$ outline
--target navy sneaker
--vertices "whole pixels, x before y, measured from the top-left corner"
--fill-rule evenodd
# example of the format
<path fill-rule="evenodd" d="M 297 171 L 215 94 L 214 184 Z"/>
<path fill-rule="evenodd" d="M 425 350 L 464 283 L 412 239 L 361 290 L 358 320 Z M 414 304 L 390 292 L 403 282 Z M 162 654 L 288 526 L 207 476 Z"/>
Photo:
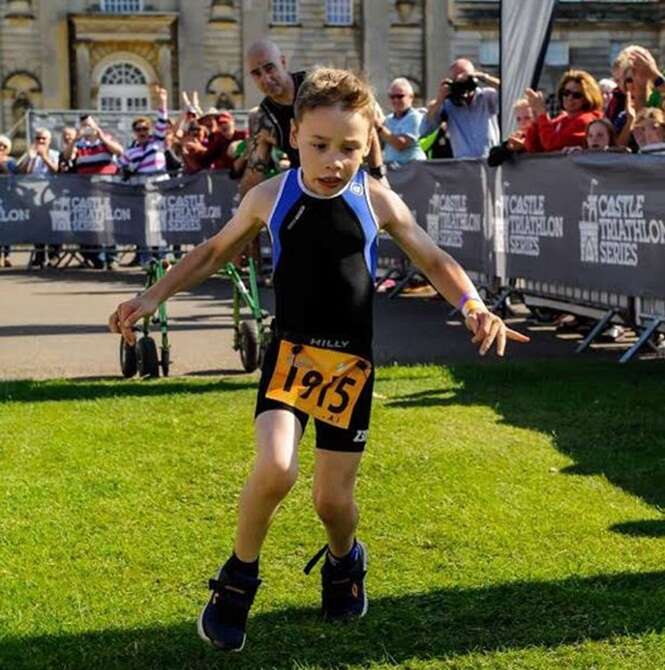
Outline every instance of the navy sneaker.
<path fill-rule="evenodd" d="M 309 574 L 316 563 L 325 553 L 325 559 L 321 569 L 322 593 L 322 616 L 328 620 L 335 620 L 364 617 L 368 608 L 368 600 L 364 585 L 364 579 L 367 572 L 367 550 L 361 542 L 357 541 L 353 550 L 355 554 L 353 561 L 349 564 L 345 561 L 334 566 L 326 544 L 309 562 L 305 568 L 305 574 Z"/>
<path fill-rule="evenodd" d="M 252 605 L 261 580 L 257 578 L 245 575 L 237 571 L 231 571 L 225 566 L 220 569 L 216 579 L 209 579 L 209 587 L 212 593 L 209 601 L 200 614 L 197 627 L 199 636 L 217 649 L 228 651 L 242 651 L 246 638 L 246 625 L 249 611 Z"/>

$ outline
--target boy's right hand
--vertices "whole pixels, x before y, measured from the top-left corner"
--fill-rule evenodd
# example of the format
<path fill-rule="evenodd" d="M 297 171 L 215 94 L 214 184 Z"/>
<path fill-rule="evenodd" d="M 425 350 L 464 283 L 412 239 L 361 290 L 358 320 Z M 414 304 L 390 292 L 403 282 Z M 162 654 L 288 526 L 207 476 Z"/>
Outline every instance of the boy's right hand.
<path fill-rule="evenodd" d="M 133 325 L 142 317 L 151 315 L 158 309 L 158 303 L 149 299 L 144 295 L 139 295 L 134 299 L 121 303 L 110 316 L 108 322 L 109 328 L 112 333 L 119 333 L 129 345 L 134 345 L 137 340 L 133 331 Z"/>

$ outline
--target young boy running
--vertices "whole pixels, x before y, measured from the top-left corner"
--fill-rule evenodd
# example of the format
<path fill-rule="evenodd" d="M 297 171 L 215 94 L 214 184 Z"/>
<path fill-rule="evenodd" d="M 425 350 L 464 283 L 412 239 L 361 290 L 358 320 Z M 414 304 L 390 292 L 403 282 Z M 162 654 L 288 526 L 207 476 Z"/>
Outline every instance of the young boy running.
<path fill-rule="evenodd" d="M 316 450 L 313 503 L 327 533 L 327 545 L 309 562 L 306 573 L 325 555 L 322 570 L 322 611 L 327 620 L 362 616 L 368 611 L 364 584 L 368 552 L 355 537 L 359 514 L 353 497 L 356 475 L 368 435 L 374 373 L 371 348 L 373 287 L 379 230 L 387 231 L 451 304 L 460 306 L 482 356 L 495 344 L 498 355 L 503 355 L 507 339 L 525 343 L 529 338 L 507 328 L 500 318 L 488 312 L 463 269 L 427 236 L 398 196 L 359 169 L 368 150 L 374 115 L 374 98 L 366 84 L 345 70 L 319 68 L 306 79 L 297 96 L 291 140 L 300 152 L 301 166 L 260 184 L 249 190 L 231 221 L 214 237 L 196 247 L 161 280 L 140 296 L 121 304 L 109 319 L 110 329 L 133 343 L 132 325 L 176 292 L 196 286 L 237 254 L 266 226 L 272 238 L 275 298 L 273 337 L 264 361 L 255 414 L 257 450 L 255 465 L 241 493 L 234 552 L 210 583 L 212 594 L 198 621 L 198 635 L 219 649 L 240 651 L 245 643 L 247 616 L 259 585 L 259 553 L 275 510 L 297 480 L 298 446 L 310 415 L 315 420 Z"/>

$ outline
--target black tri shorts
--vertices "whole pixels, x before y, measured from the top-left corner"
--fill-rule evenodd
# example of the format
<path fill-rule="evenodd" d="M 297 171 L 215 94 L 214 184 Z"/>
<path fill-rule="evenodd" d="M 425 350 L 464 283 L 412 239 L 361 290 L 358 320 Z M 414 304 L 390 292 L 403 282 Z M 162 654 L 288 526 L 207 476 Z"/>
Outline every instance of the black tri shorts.
<path fill-rule="evenodd" d="M 278 335 L 274 334 L 265 354 L 259 386 L 255 413 L 255 417 L 266 411 L 280 409 L 293 413 L 298 419 L 304 431 L 310 417 L 307 413 L 284 402 L 265 397 L 276 367 L 281 339 L 286 339 L 290 342 L 296 342 L 312 346 L 332 347 L 326 345 L 334 345 L 334 350 L 352 353 L 372 362 L 370 347 L 359 348 L 358 345 L 339 339 L 331 339 L 308 337 L 286 333 Z M 374 370 L 372 365 L 372 369 L 353 409 L 348 427 L 344 428 L 314 418 L 316 433 L 316 448 L 344 452 L 363 452 L 368 438 L 374 379 Z"/>

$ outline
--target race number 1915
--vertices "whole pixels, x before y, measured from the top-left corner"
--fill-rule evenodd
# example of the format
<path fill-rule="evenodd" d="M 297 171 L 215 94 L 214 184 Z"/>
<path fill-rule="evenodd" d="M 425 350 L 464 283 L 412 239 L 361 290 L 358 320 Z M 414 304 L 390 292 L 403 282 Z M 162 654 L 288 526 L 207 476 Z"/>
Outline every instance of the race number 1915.
<path fill-rule="evenodd" d="M 351 354 L 305 345 L 296 345 L 284 340 L 280 344 L 277 363 L 266 394 L 268 398 L 281 401 L 323 421 L 342 428 L 348 427 L 353 410 L 371 371 L 371 364 L 368 360 Z"/>

